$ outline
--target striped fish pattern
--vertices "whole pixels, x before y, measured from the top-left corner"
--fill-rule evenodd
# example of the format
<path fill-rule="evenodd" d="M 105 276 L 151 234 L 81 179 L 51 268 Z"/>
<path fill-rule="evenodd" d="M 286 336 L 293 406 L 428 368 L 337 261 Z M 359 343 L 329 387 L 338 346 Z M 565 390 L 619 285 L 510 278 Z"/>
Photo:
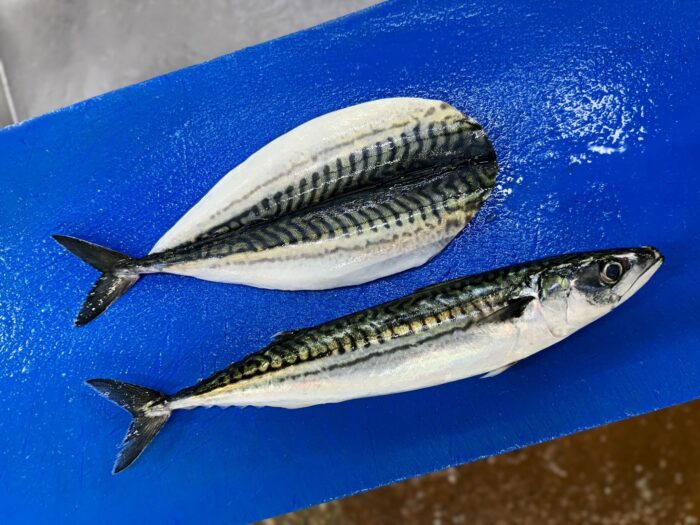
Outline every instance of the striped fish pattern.
<path fill-rule="evenodd" d="M 663 258 L 656 248 L 644 247 L 564 255 L 449 281 L 420 290 L 408 296 L 313 327 L 280 334 L 267 346 L 194 385 L 170 396 L 138 386 L 107 379 L 95 379 L 87 382 L 104 395 L 132 412 L 134 419 L 115 467 L 116 473 L 131 463 L 165 423 L 173 410 L 215 406 L 268 406 L 294 408 L 418 389 L 478 375 L 491 376 L 501 372 L 513 364 L 560 341 L 609 312 L 637 292 L 661 266 Z"/>
<path fill-rule="evenodd" d="M 415 98 L 393 98 L 373 101 L 332 112 L 305 123 L 265 146 L 225 176 L 172 228 L 153 246 L 155 252 L 214 235 L 231 231 L 245 225 L 277 217 L 359 189 L 390 183 L 415 172 L 468 160 L 474 163 L 495 161 L 495 153 L 485 133 L 478 123 L 445 102 Z"/>
<path fill-rule="evenodd" d="M 133 258 L 72 237 L 53 236 L 60 244 L 102 272 L 79 313 L 76 324 L 82 326 L 99 315 L 144 274 L 164 272 L 222 282 L 285 290 L 315 290 L 360 284 L 421 265 L 440 251 L 465 227 L 491 193 L 496 181 L 497 165 L 494 149 L 480 125 L 448 104 L 434 100 L 399 98 L 368 102 L 325 115 L 304 124 L 268 144 L 229 173 L 164 236 L 147 257 Z"/>
<path fill-rule="evenodd" d="M 494 171 L 478 165 L 402 182 L 390 187 L 350 194 L 319 206 L 285 215 L 274 221 L 259 223 L 238 231 L 217 235 L 187 246 L 131 263 L 139 273 L 166 272 L 209 279 L 211 272 L 229 271 L 229 279 L 235 281 L 258 272 L 264 280 L 253 283 L 261 287 L 290 288 L 309 289 L 321 289 L 356 284 L 361 271 L 366 276 L 379 272 L 390 274 L 401 271 L 409 260 L 412 266 L 421 264 L 445 246 L 470 220 L 479 208 L 493 182 Z"/>

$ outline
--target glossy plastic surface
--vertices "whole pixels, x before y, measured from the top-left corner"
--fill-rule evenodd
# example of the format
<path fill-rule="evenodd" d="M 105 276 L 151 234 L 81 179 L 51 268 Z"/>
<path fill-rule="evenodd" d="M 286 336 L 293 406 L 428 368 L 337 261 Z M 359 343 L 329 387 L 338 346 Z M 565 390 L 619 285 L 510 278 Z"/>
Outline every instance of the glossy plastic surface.
<path fill-rule="evenodd" d="M 700 6 L 691 2 L 568 2 L 566 7 L 545 7 L 543 3 L 429 1 L 391 2 L 329 24 L 94 99 L 0 132 L 0 427 L 0 504 L 4 519 L 29 523 L 39 520 L 116 523 L 233 523 L 249 521 L 700 397 L 700 272 L 699 51 Z M 425 267 L 364 286 L 324 292 L 286 294 L 170 276 L 147 276 L 100 319 L 80 330 L 71 323 L 96 273 L 50 240 L 52 232 L 74 235 L 140 256 L 223 174 L 274 137 L 319 114 L 370 99 L 402 95 L 442 98 L 479 120 L 491 135 L 501 162 L 500 188 L 463 235 Z M 115 377 L 170 392 L 188 385 L 266 343 L 275 332 L 309 325 L 398 296 L 426 284 L 519 261 L 574 250 L 654 243 L 667 256 L 667 263 L 638 295 L 601 321 L 493 379 L 465 381 L 417 392 L 293 411 L 277 409 L 216 409 L 177 413 L 140 460 L 120 476 L 109 472 L 130 417 L 82 384 L 89 377 Z"/>

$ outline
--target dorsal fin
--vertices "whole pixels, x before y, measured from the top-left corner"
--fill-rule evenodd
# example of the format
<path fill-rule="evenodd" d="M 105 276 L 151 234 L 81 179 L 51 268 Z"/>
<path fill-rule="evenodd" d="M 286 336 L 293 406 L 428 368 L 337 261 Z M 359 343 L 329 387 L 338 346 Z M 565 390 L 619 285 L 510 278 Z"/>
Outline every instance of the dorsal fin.
<path fill-rule="evenodd" d="M 281 331 L 273 335 L 271 342 L 278 343 L 296 336 L 306 329 L 294 329 L 296 330 Z"/>
<path fill-rule="evenodd" d="M 436 290 L 440 288 L 446 288 L 453 284 L 455 284 L 459 281 L 466 280 L 471 276 L 465 277 L 460 277 L 432 284 L 415 290 L 412 295 Z"/>
<path fill-rule="evenodd" d="M 484 282 L 503 273 L 508 268 L 497 268 L 482 273 L 469 275 L 455 278 L 425 286 L 414 291 L 414 294 L 433 291 L 443 288 L 448 288 L 454 285 L 464 286 L 476 283 Z"/>

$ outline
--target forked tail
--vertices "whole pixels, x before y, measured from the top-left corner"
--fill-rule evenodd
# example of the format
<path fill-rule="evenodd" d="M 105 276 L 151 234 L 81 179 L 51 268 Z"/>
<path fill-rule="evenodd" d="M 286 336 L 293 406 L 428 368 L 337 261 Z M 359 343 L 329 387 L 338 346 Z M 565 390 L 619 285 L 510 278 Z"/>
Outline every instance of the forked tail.
<path fill-rule="evenodd" d="M 94 284 L 85 301 L 75 321 L 76 326 L 82 326 L 93 320 L 103 312 L 117 299 L 136 283 L 139 278 L 138 272 L 115 268 L 118 263 L 122 263 L 131 259 L 129 256 L 123 254 L 83 240 L 68 236 L 58 235 L 53 235 L 52 238 L 73 254 L 103 273 Z"/>
<path fill-rule="evenodd" d="M 160 392 L 139 386 L 109 379 L 91 379 L 86 382 L 99 393 L 131 413 L 133 417 L 131 424 L 123 441 L 113 469 L 114 474 L 119 473 L 135 461 L 166 423 L 171 415 L 171 411 L 167 406 L 167 397 Z"/>

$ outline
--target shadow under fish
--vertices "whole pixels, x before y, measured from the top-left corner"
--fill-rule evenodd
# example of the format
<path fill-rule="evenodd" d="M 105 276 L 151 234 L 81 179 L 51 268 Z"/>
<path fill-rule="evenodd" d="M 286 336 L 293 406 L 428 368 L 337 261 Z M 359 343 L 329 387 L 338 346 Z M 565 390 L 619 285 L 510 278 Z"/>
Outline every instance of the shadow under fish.
<path fill-rule="evenodd" d="M 415 98 L 389 98 L 360 104 L 318 117 L 273 140 L 226 175 L 157 242 L 149 255 L 137 259 L 80 239 L 56 234 L 53 238 L 71 252 L 102 272 L 77 316 L 76 325 L 81 326 L 96 318 L 144 274 L 168 272 L 207 280 L 283 290 L 318 290 L 361 284 L 423 264 L 439 252 L 467 225 L 492 192 L 498 170 L 495 152 L 489 138 L 478 123 L 445 102 Z"/>

